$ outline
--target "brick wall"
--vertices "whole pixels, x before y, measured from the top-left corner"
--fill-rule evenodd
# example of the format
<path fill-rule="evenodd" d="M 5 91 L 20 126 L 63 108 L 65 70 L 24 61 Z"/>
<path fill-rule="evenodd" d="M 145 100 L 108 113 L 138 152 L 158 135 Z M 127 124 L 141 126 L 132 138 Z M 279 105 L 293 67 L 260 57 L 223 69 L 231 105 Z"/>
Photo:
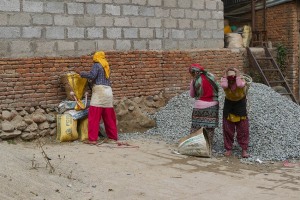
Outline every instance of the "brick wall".
<path fill-rule="evenodd" d="M 291 89 L 292 89 L 296 97 L 299 98 L 299 62 L 299 28 L 297 16 L 297 6 L 296 1 L 290 2 L 267 8 L 266 15 L 266 26 L 268 41 L 271 41 L 274 47 L 279 44 L 283 44 L 288 50 L 288 59 L 287 70 L 285 73 Z M 260 11 L 256 11 L 256 30 L 263 30 L 263 13 L 260 9 Z M 250 14 L 240 17 L 247 18 L 251 18 Z"/>
<path fill-rule="evenodd" d="M 273 45 L 276 46 L 276 44 L 282 44 L 288 48 L 288 61 L 286 75 L 287 73 L 287 79 L 291 88 L 294 92 L 296 98 L 299 97 L 299 29 L 297 17 L 297 8 L 296 1 L 292 1 L 294 2 L 287 3 L 272 7 L 267 9 L 267 20 L 268 40 L 272 41 Z M 258 27 L 261 27 L 261 12 L 258 12 L 256 19 L 258 22 Z"/>
<path fill-rule="evenodd" d="M 245 64 L 244 52 L 236 51 L 232 51 L 229 49 L 216 50 L 213 49 L 209 50 L 177 51 L 143 51 L 121 52 L 111 51 L 106 52 L 107 58 L 110 64 L 112 72 L 112 87 L 116 98 L 155 95 L 162 91 L 165 91 L 166 96 L 170 98 L 188 89 L 190 78 L 187 69 L 191 63 L 199 63 L 218 77 L 219 79 L 224 68 L 230 66 L 235 66 L 242 69 Z M 89 70 L 92 64 L 92 60 L 90 56 L 82 56 L 80 57 L 27 58 L 11 59 L 0 58 L 0 109 L 9 108 L 27 108 L 40 105 L 46 107 L 56 106 L 67 97 L 60 81 L 61 75 L 70 71 L 78 71 Z"/>

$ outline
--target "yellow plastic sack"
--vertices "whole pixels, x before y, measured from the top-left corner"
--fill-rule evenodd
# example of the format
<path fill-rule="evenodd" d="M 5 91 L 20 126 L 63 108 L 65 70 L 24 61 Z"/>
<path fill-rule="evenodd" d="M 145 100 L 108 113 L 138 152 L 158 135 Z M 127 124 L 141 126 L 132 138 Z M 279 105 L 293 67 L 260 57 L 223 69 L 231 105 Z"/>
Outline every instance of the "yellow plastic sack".
<path fill-rule="evenodd" d="M 68 114 L 58 114 L 57 117 L 57 140 L 59 140 L 61 142 L 73 141 L 78 139 L 77 124 L 77 120 L 75 120 Z"/>
<path fill-rule="evenodd" d="M 88 118 L 83 118 L 85 119 L 81 119 L 77 122 L 79 123 L 78 127 L 79 139 L 82 141 L 88 140 Z"/>
<path fill-rule="evenodd" d="M 87 79 L 85 78 L 81 78 L 81 77 L 78 73 L 72 72 L 71 72 L 61 76 L 61 80 L 64 85 L 66 93 L 68 99 L 73 101 L 76 100 L 77 102 L 77 106 L 76 104 L 75 110 L 80 110 L 85 109 L 85 105 L 83 104 L 81 100 L 83 97 L 87 84 Z M 74 92 L 76 99 L 70 94 L 70 92 Z"/>

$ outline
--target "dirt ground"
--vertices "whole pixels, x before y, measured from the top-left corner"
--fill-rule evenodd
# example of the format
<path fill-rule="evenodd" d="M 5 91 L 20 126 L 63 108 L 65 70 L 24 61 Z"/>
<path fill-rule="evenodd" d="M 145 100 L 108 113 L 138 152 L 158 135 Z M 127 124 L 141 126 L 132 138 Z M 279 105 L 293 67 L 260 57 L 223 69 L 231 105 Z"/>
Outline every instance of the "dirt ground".
<path fill-rule="evenodd" d="M 102 144 L 98 146 L 87 145 L 80 142 L 62 143 L 47 140 L 41 149 L 38 142 L 10 142 L 4 141 L 0 142 L 0 199 L 5 200 L 33 200 L 37 199 L 58 200 L 62 199 L 85 200 L 138 200 L 142 199 L 151 200 L 159 200 L 163 199 L 180 200 L 185 199 L 194 200 L 227 200 L 236 199 L 289 200 L 299 200 L 300 194 L 300 162 L 289 163 L 286 167 L 283 162 L 267 163 L 255 163 L 249 164 L 241 163 L 239 159 L 234 157 L 228 158 L 222 157 L 206 158 L 192 157 L 174 154 L 173 150 L 177 148 L 155 140 L 136 139 L 131 141 L 125 141 L 132 146 L 112 144 Z M 50 174 L 50 167 L 46 165 L 45 156 L 49 156 L 49 162 L 55 171 Z M 43 156 L 42 149 L 47 155 Z"/>

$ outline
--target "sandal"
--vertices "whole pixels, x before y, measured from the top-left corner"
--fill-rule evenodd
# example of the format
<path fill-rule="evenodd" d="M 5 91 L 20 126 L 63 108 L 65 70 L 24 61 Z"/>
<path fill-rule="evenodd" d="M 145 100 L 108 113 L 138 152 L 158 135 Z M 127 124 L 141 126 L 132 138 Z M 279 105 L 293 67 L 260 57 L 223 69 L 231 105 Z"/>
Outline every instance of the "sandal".
<path fill-rule="evenodd" d="M 96 145 L 99 143 L 96 141 L 92 141 L 86 140 L 82 142 L 85 144 Z"/>

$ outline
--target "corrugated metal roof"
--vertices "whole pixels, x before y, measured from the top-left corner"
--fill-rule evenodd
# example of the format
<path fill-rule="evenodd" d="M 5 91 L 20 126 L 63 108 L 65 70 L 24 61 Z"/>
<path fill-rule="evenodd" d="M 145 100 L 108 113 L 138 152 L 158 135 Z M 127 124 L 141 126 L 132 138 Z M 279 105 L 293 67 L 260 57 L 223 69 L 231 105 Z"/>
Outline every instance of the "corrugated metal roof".
<path fill-rule="evenodd" d="M 230 16 L 242 14 L 246 13 L 251 12 L 251 0 L 223 0 L 224 6 L 224 16 Z M 267 0 L 266 3 L 267 8 L 288 2 L 294 1 L 292 0 Z M 263 1 L 260 1 L 256 3 L 256 10 L 262 9 L 263 7 Z"/>

